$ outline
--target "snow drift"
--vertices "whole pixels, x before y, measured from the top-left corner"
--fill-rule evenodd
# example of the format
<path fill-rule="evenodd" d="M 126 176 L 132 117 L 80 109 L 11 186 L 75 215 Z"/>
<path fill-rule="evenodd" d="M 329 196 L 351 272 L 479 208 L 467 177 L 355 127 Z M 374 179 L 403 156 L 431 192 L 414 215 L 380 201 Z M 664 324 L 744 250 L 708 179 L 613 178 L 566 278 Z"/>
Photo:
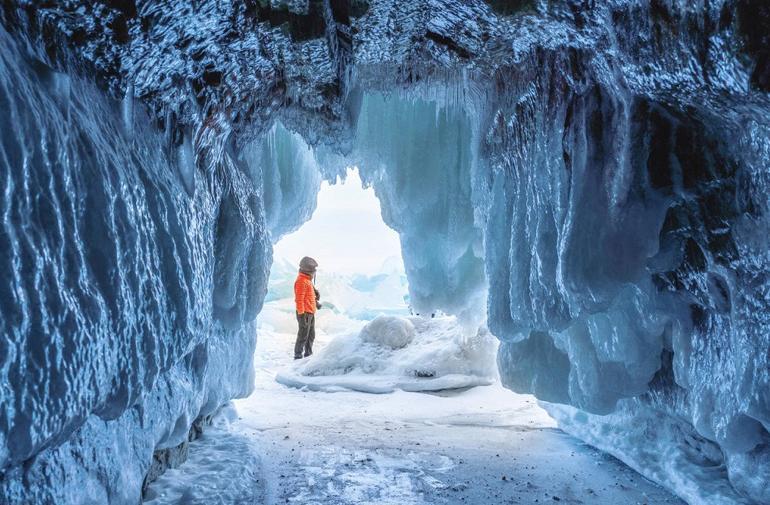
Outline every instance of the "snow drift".
<path fill-rule="evenodd" d="M 286 385 L 330 392 L 348 389 L 373 393 L 387 393 L 398 389 L 406 391 L 431 391 L 461 388 L 491 384 L 496 374 L 494 360 L 497 344 L 493 336 L 483 327 L 470 333 L 453 317 L 426 318 L 419 317 L 379 316 L 362 327 L 359 332 L 338 336 L 309 358 L 297 361 L 293 367 L 278 374 L 275 380 Z"/>
<path fill-rule="evenodd" d="M 758 0 L 552 1 L 361 1 L 167 2 L 3 4 L 2 47 L 3 158 L 2 305 L 0 443 L 3 491 L 13 500 L 75 502 L 75 492 L 132 504 L 153 449 L 180 443 L 194 418 L 247 389 L 252 322 L 261 305 L 270 257 L 270 232 L 285 233 L 314 206 L 312 169 L 298 186 L 275 183 L 293 172 L 243 155 L 280 121 L 292 133 L 283 160 L 304 160 L 308 143 L 329 180 L 353 160 L 381 199 L 386 222 L 400 232 L 413 298 L 420 308 L 470 314 L 487 299 L 488 328 L 501 340 L 497 363 L 508 387 L 563 406 L 551 409 L 566 429 L 615 454 L 692 502 L 701 500 L 707 474 L 719 503 L 768 503 L 770 485 L 770 251 L 770 97 L 770 8 Z M 263 187 L 292 189 L 284 200 L 292 212 L 265 211 Z M 660 460 L 638 451 L 645 436 L 681 464 L 660 469 Z M 75 489 L 63 478 L 74 473 L 101 477 Z M 111 443 L 113 456 L 90 456 Z M 79 77 L 85 68 L 98 85 Z"/>

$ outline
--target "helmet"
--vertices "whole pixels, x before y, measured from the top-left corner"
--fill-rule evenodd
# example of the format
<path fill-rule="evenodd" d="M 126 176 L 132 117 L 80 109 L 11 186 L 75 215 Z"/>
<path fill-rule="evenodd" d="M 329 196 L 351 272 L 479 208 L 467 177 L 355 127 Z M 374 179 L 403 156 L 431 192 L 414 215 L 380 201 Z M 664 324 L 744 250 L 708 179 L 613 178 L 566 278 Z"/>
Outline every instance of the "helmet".
<path fill-rule="evenodd" d="M 299 270 L 304 273 L 311 274 L 315 274 L 318 264 L 316 260 L 310 257 L 305 256 L 300 260 Z"/>

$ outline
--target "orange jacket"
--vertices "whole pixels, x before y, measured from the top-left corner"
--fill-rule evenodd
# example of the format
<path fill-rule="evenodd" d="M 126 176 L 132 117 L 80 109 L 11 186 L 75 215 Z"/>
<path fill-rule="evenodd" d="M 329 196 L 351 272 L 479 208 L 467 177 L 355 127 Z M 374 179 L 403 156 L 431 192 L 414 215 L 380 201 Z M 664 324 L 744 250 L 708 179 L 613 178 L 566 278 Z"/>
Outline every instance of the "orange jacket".
<path fill-rule="evenodd" d="M 294 287 L 296 310 L 298 314 L 307 313 L 316 313 L 316 300 L 314 287 L 312 283 L 311 275 L 300 272 L 295 282 Z"/>

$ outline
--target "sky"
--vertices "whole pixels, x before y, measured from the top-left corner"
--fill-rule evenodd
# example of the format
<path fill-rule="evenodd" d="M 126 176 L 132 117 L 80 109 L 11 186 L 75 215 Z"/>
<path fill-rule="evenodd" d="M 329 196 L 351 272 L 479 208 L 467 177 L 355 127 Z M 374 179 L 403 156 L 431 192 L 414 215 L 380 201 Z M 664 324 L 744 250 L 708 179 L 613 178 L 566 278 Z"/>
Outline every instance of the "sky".
<path fill-rule="evenodd" d="M 382 221 L 379 202 L 371 188 L 364 189 L 357 171 L 352 169 L 344 182 L 331 185 L 323 181 L 318 197 L 317 207 L 311 219 L 295 232 L 284 237 L 274 246 L 274 257 L 276 261 L 282 258 L 296 265 L 303 256 L 311 256 L 319 262 L 319 272 L 335 272 L 345 274 L 370 274 L 379 272 L 386 260 L 397 261 L 403 270 L 398 234 Z"/>

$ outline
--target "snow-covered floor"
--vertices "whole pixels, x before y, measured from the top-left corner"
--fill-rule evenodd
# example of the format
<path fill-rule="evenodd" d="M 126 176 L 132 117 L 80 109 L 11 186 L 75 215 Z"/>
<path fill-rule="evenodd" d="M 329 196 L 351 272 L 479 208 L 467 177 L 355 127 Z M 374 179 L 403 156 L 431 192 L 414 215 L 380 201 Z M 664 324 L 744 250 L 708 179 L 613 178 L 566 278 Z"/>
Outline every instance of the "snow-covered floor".
<path fill-rule="evenodd" d="M 292 365 L 293 335 L 262 329 L 256 353 L 256 386 L 253 395 L 224 410 L 202 437 L 191 444 L 189 460 L 179 468 L 170 470 L 150 486 L 147 503 L 157 505 L 171 503 L 231 504 L 254 503 L 281 504 L 353 504 L 360 505 L 585 503 L 589 504 L 666 504 L 683 503 L 618 461 L 587 446 L 560 431 L 531 396 L 514 394 L 497 384 L 448 393 L 414 393 L 398 391 L 386 395 L 348 391 L 320 392 L 287 387 L 275 381 L 276 374 Z M 331 337 L 319 331 L 317 349 L 326 345 Z"/>

